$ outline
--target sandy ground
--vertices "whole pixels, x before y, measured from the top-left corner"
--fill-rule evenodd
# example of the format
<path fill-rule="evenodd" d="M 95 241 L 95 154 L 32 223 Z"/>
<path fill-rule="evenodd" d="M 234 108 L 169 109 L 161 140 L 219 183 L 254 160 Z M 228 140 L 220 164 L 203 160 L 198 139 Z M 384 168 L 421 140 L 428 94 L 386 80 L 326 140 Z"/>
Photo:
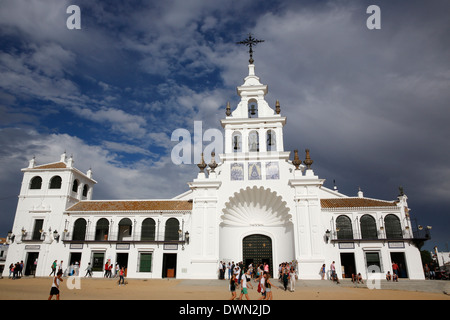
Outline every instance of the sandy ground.
<path fill-rule="evenodd" d="M 64 278 L 61 288 L 60 300 L 228 300 L 231 296 L 228 290 L 228 280 L 199 280 L 159 279 L 146 280 L 134 279 L 127 279 L 127 284 L 119 287 L 116 279 L 96 279 L 80 278 L 79 289 L 69 289 L 68 284 L 70 279 Z M 368 289 L 365 285 L 356 288 L 348 285 L 337 285 L 329 281 L 304 283 L 298 281 L 295 292 L 284 291 L 275 279 L 273 283 L 277 286 L 273 290 L 273 300 L 450 300 L 450 295 L 442 293 L 421 292 L 400 290 Z M 14 280 L 6 278 L 0 279 L 0 300 L 47 300 L 53 278 L 48 278 L 25 278 Z M 260 296 L 256 291 L 257 284 L 254 288 L 249 290 L 249 298 L 256 301 Z"/>

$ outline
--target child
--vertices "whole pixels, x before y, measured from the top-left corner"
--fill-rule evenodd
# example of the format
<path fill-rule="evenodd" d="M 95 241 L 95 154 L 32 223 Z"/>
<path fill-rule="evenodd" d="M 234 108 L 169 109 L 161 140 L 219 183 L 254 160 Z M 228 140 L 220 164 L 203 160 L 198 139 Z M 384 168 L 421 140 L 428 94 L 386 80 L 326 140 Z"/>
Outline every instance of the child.
<path fill-rule="evenodd" d="M 59 285 L 60 287 L 60 282 L 62 282 L 63 281 L 62 276 L 62 270 L 59 270 L 57 274 L 54 278 L 53 280 L 51 289 L 50 294 L 48 300 L 51 300 L 54 294 L 55 296 L 56 294 L 56 300 L 59 300 L 60 296 Z"/>

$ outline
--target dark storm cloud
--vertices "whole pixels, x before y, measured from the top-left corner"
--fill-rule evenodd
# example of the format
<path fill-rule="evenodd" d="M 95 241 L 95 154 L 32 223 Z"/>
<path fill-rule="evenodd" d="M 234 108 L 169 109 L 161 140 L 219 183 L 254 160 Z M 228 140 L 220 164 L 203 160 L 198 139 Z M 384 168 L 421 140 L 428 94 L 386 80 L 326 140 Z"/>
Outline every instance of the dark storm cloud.
<path fill-rule="evenodd" d="M 235 87 L 242 84 L 247 72 L 247 50 L 234 44 L 250 32 L 267 41 L 255 48 L 256 73 L 264 84 L 269 84 L 268 104 L 274 106 L 276 99 L 281 101 L 282 115 L 287 116 L 284 137 L 286 150 L 310 148 L 315 172 L 331 188 L 335 179 L 340 191 L 350 196 L 356 195 L 359 185 L 367 198 L 396 199 L 399 184 L 405 189 L 413 215 L 424 225 L 433 225 L 433 239 L 428 245 L 445 244 L 449 236 L 450 216 L 445 209 L 450 205 L 449 132 L 448 128 L 450 92 L 449 47 L 449 3 L 445 1 L 260 1 L 256 6 L 254 1 L 129 1 L 125 3 L 81 1 L 16 1 L 2 1 L 0 13 L 0 33 L 4 38 L 0 53 L 0 115 L 1 167 L 8 172 L 0 178 L 2 190 L 18 190 L 21 179 L 21 169 L 35 153 L 40 163 L 57 161 L 61 152 L 70 147 L 75 155 L 76 166 L 85 171 L 95 163 L 94 177 L 99 180 L 95 194 L 96 199 L 157 198 L 170 197 L 187 189 L 186 183 L 197 171 L 194 166 L 176 167 L 170 161 L 170 133 L 177 128 L 192 130 L 194 120 L 203 121 L 203 129 L 219 128 L 227 100 L 235 107 L 238 101 Z M 82 32 L 71 32 L 65 27 L 66 9 L 70 3 L 82 6 Z M 375 3 L 381 7 L 381 30 L 368 30 L 366 7 Z M 71 118 L 50 123 L 42 116 L 50 112 L 57 113 L 63 107 Z M 2 219 L 2 232 L 8 232 L 4 220 L 11 224 L 16 199 L 8 197 L 7 219 Z M 80 131 L 69 132 L 67 126 L 69 120 L 80 125 Z M 87 130 L 92 140 L 76 138 Z M 148 156 L 127 161 L 130 154 Z M 159 148 L 161 154 L 155 155 L 154 147 Z"/>

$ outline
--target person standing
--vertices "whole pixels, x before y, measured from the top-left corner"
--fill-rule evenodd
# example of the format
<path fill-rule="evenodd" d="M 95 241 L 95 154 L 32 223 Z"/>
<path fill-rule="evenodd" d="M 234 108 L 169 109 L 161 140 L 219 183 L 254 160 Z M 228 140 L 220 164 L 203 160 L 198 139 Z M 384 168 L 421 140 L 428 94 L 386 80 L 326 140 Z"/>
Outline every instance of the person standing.
<path fill-rule="evenodd" d="M 399 276 L 399 268 L 397 264 L 398 263 L 393 262 L 392 265 L 393 273 L 398 276 Z"/>
<path fill-rule="evenodd" d="M 125 272 L 124 267 L 122 267 L 119 272 L 119 280 L 118 282 L 119 286 L 124 285 L 124 276 Z"/>
<path fill-rule="evenodd" d="M 52 286 L 50 292 L 50 294 L 48 300 L 51 300 L 54 294 L 55 296 L 56 294 L 56 300 L 59 300 L 60 298 L 60 292 L 59 288 L 60 286 L 60 282 L 63 282 L 62 275 L 62 270 L 59 270 L 52 282 Z"/>
<path fill-rule="evenodd" d="M 291 267 L 290 269 L 289 278 L 290 287 L 290 291 L 292 292 L 296 291 L 295 290 L 296 274 L 294 268 L 295 267 Z"/>
<path fill-rule="evenodd" d="M 19 277 L 22 277 L 23 275 L 23 273 L 24 263 L 22 259 L 19 265 L 20 266 L 19 273 Z"/>
<path fill-rule="evenodd" d="M 12 275 L 14 271 L 14 265 L 12 262 L 9 267 L 9 278 L 12 278 Z"/>
<path fill-rule="evenodd" d="M 337 282 L 337 284 L 340 284 L 340 282 L 339 282 L 335 267 L 335 262 L 334 260 L 330 266 L 332 278 L 332 280 Z"/>
<path fill-rule="evenodd" d="M 33 264 L 32 271 L 31 271 L 33 275 L 34 278 L 36 274 L 37 262 L 38 264 L 38 259 L 36 258 Z"/>
<path fill-rule="evenodd" d="M 325 274 L 326 273 L 325 268 L 326 267 L 325 264 L 323 264 L 320 270 L 321 278 L 321 280 L 324 280 Z"/>

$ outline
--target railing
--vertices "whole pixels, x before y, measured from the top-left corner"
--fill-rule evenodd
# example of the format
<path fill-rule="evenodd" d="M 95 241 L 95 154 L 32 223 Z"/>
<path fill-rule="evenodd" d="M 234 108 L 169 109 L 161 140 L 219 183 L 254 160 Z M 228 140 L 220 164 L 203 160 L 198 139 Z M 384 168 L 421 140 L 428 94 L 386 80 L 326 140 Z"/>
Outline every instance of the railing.
<path fill-rule="evenodd" d="M 36 242 L 40 242 L 44 241 L 46 237 L 46 233 L 45 232 L 41 233 L 37 233 L 27 232 L 24 234 L 19 236 L 21 240 L 21 241 Z"/>
<path fill-rule="evenodd" d="M 330 234 L 330 241 L 370 241 L 389 240 L 391 241 L 408 240 L 425 241 L 431 239 L 430 228 L 424 228 L 418 227 L 411 230 L 411 228 L 403 229 L 401 234 L 399 233 L 395 235 L 388 235 L 385 230 L 377 230 L 377 236 L 364 236 L 358 231 L 348 232 L 344 233 L 333 230 Z"/>
<path fill-rule="evenodd" d="M 62 235 L 62 242 L 75 242 L 79 243 L 94 242 L 106 242 L 110 243 L 125 242 L 156 243 L 184 243 L 188 241 L 188 236 L 185 234 L 169 234 L 161 233 L 153 235 L 151 234 L 134 233 L 130 235 L 126 234 L 121 234 L 116 232 L 116 233 L 103 234 L 99 233 L 87 233 L 84 235 L 73 235 L 69 233 Z"/>

